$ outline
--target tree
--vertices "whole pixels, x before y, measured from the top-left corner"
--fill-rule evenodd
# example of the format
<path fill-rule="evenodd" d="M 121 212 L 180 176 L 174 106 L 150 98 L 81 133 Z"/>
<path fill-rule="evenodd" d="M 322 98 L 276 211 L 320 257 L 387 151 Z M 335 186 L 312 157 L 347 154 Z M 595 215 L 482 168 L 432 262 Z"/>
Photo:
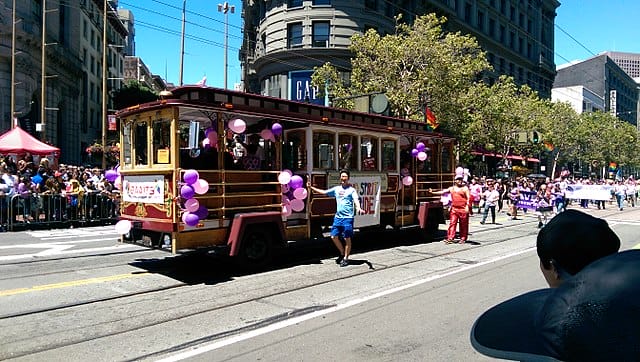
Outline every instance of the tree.
<path fill-rule="evenodd" d="M 158 95 L 152 90 L 136 80 L 131 80 L 125 84 L 125 86 L 115 91 L 113 97 L 115 109 L 121 109 L 135 105 L 154 101 L 158 99 Z"/>
<path fill-rule="evenodd" d="M 337 71 L 330 63 L 316 69 L 312 78 L 313 84 L 321 89 L 326 89 L 334 95 L 348 96 L 383 91 L 389 99 L 391 115 L 417 120 L 424 120 L 424 107 L 426 102 L 437 117 L 442 129 L 449 130 L 459 129 L 458 123 L 465 118 L 463 114 L 469 107 L 464 102 L 468 91 L 481 72 L 489 69 L 489 65 L 483 52 L 473 37 L 456 33 L 443 33 L 442 26 L 447 19 L 431 14 L 417 18 L 412 25 L 398 23 L 395 34 L 382 36 L 372 29 L 363 34 L 353 35 L 350 49 L 353 53 L 351 76 L 347 87 L 340 77 Z M 350 106 L 347 102 L 335 102 L 335 106 Z"/>

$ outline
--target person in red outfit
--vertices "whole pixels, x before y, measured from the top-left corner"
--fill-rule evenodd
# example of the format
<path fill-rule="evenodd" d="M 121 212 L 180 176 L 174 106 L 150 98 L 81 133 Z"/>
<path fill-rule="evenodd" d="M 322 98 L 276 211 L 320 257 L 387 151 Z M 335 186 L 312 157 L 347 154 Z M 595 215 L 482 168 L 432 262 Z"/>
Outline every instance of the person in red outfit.
<path fill-rule="evenodd" d="M 452 202 L 450 213 L 450 221 L 447 233 L 447 238 L 444 242 L 448 244 L 455 242 L 454 241 L 457 225 L 459 222 L 460 244 L 464 244 L 468 240 L 469 216 L 472 212 L 473 199 L 471 197 L 469 188 L 464 183 L 462 175 L 456 175 L 454 186 L 444 190 L 438 191 L 428 190 L 434 195 L 441 195 L 447 192 L 451 194 Z"/>

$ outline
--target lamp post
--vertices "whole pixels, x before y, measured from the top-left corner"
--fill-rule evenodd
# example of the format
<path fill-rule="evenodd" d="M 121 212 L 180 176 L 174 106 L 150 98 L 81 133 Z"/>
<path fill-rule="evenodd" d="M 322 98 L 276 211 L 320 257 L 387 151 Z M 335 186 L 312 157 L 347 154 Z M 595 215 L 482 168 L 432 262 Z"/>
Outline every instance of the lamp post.
<path fill-rule="evenodd" d="M 233 14 L 235 11 L 235 6 L 229 5 L 226 1 L 222 4 L 218 4 L 218 11 L 224 13 L 225 17 L 225 31 L 224 54 L 224 88 L 227 89 L 228 65 L 228 16 L 229 10 Z"/>
<path fill-rule="evenodd" d="M 102 167 L 103 173 L 106 168 L 106 149 L 107 127 L 107 71 L 108 67 L 107 60 L 107 41 L 108 43 L 107 34 L 107 9 L 108 7 L 107 0 L 103 0 L 103 24 L 102 61 L 102 145 L 103 149 L 102 160 Z"/>
<path fill-rule="evenodd" d="M 12 55 L 11 64 L 11 113 L 10 120 L 11 124 L 10 128 L 12 129 L 15 127 L 15 123 L 14 119 L 15 115 L 15 71 L 16 39 L 16 0 L 13 0 L 12 13 L 12 44 L 11 57 Z"/>

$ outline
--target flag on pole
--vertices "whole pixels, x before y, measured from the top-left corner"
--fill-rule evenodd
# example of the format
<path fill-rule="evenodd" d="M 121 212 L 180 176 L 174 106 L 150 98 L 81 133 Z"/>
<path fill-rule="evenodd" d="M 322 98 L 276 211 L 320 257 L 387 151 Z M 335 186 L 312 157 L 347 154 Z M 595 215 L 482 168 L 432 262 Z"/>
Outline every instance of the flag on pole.
<path fill-rule="evenodd" d="M 207 79 L 206 74 L 200 81 L 195 84 L 199 86 L 204 86 L 206 85 L 206 81 Z"/>
<path fill-rule="evenodd" d="M 546 150 L 546 151 L 551 152 L 555 149 L 555 148 L 552 143 L 545 141 L 543 143 Z"/>
<path fill-rule="evenodd" d="M 425 110 L 426 122 L 431 129 L 435 130 L 439 125 L 439 123 L 438 123 L 435 115 L 430 109 L 427 105 L 425 108 Z"/>

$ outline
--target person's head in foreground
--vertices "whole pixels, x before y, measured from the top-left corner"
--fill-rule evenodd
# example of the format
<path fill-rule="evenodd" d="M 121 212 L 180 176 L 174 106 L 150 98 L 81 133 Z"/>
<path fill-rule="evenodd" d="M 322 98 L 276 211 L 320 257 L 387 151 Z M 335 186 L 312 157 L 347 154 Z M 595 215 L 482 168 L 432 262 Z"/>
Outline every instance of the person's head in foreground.
<path fill-rule="evenodd" d="M 567 228 L 562 234 L 571 236 L 576 244 L 579 238 L 585 238 L 585 245 L 573 245 L 573 251 L 569 248 L 557 254 L 546 254 L 559 249 L 540 249 L 540 236 L 538 240 L 538 246 L 544 273 L 545 260 L 551 255 L 568 276 L 555 288 L 547 288 L 523 294 L 492 307 L 477 319 L 471 331 L 471 344 L 480 353 L 497 358 L 526 361 L 548 361 L 555 360 L 578 361 L 621 361 L 640 360 L 640 250 L 632 250 L 616 253 L 605 247 L 601 249 L 595 239 L 611 237 L 607 226 L 581 214 L 569 215 L 557 220 L 555 227 L 540 233 L 545 238 Z M 608 242 L 619 246 L 619 239 L 614 238 Z M 583 222 L 575 223 L 576 217 Z M 600 250 L 600 255 L 593 250 Z"/>
<path fill-rule="evenodd" d="M 539 233 L 537 237 L 537 251 L 540 261 L 540 266 L 543 274 L 550 287 L 557 287 L 564 281 L 581 270 L 590 263 L 605 256 L 618 252 L 620 245 L 620 241 L 618 237 L 608 225 L 605 220 L 597 218 L 576 210 L 567 210 L 554 217 Z"/>

